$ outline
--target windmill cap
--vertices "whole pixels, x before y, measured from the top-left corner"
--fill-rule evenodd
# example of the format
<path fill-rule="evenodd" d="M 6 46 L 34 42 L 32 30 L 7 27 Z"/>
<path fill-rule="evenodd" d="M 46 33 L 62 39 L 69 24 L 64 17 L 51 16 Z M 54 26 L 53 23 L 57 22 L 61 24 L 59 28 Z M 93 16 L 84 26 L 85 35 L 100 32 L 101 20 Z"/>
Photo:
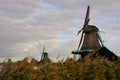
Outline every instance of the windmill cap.
<path fill-rule="evenodd" d="M 85 28 L 84 31 L 85 32 L 96 32 L 100 30 L 95 26 L 93 25 L 87 25 L 89 26 Z"/>
<path fill-rule="evenodd" d="M 48 53 L 46 52 L 44 52 L 42 53 L 48 55 Z"/>

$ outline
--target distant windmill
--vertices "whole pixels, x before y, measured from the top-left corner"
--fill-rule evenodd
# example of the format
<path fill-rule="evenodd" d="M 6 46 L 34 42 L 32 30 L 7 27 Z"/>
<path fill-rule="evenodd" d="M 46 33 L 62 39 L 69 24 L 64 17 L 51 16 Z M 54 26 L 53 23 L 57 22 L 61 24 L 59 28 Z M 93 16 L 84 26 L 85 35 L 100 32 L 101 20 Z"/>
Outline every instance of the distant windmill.
<path fill-rule="evenodd" d="M 81 33 L 81 38 L 78 46 L 77 51 L 72 51 L 72 54 L 76 54 L 74 55 L 78 54 L 82 56 L 80 57 L 83 58 L 89 53 L 91 53 L 92 56 L 93 52 L 94 52 L 102 47 L 104 47 L 103 43 L 101 39 L 101 36 L 100 38 L 98 31 L 99 33 L 99 29 L 95 26 L 93 25 L 89 25 L 90 17 L 89 19 L 90 8 L 88 5 L 86 15 L 83 27 L 82 29 L 78 31 L 77 35 L 79 35 L 80 31 Z M 106 51 L 109 53 L 103 56 L 105 57 L 110 54 L 112 53 L 108 52 L 110 50 Z M 115 57 L 117 56 L 115 55 L 110 55 Z M 105 51 L 107 49 L 106 47 Z M 103 52 L 104 54 L 104 51 Z"/>
<path fill-rule="evenodd" d="M 41 57 L 40 63 L 50 62 L 50 59 L 48 58 L 48 54 L 49 53 L 45 52 L 45 47 L 44 45 L 43 50 Z"/>

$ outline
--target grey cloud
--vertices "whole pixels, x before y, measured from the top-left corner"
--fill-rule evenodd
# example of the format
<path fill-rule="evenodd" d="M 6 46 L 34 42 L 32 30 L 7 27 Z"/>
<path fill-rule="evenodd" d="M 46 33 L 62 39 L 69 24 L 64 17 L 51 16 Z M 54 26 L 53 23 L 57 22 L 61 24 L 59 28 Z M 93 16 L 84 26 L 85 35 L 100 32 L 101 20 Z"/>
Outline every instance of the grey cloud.
<path fill-rule="evenodd" d="M 39 0 L 41 1 L 35 0 L 24 0 L 20 1 L 14 0 L 10 1 L 6 0 L 2 1 L 2 0 L 0 2 L 0 45 L 1 43 L 0 50 L 0 55 L 1 57 L 10 56 L 34 56 L 39 58 L 40 54 L 45 43 L 46 47 L 46 52 L 47 50 L 49 54 L 50 52 L 50 57 L 54 58 L 58 56 L 62 57 L 63 58 L 68 56 L 72 56 L 70 54 L 72 50 L 76 50 L 78 45 L 80 36 L 76 36 L 76 32 L 82 27 L 84 20 L 87 5 L 91 3 L 90 23 L 95 25 L 99 27 L 101 31 L 107 32 L 104 34 L 102 34 L 102 39 L 108 41 L 108 42 L 104 44 L 109 47 L 110 45 L 115 46 L 112 50 L 114 51 L 118 50 L 116 46 L 120 44 L 115 44 L 120 41 L 119 36 L 119 25 L 120 17 L 118 13 L 120 11 L 118 7 L 119 3 L 119 1 L 112 1 L 114 0 L 106 1 L 101 1 L 95 0 L 91 1 L 71 0 Z M 5 6 L 4 7 L 5 4 L 9 4 Z M 109 37 L 114 36 L 113 38 Z M 46 43 L 43 42 L 46 40 Z M 113 39 L 115 38 L 117 38 L 118 39 Z M 112 4 L 113 6 L 110 5 Z"/>
<path fill-rule="evenodd" d="M 1 9 L 0 15 L 3 15 L 0 17 L 5 17 L 14 19 L 15 17 L 15 19 L 18 18 L 22 18 L 26 17 L 34 11 L 36 11 L 34 10 L 40 6 L 40 2 L 36 0 L 35 1 L 33 0 L 19 0 L 21 1 L 15 0 L 11 0 L 13 1 L 7 0 L 0 0 L 0 11 Z"/>
<path fill-rule="evenodd" d="M 62 7 L 59 8 L 65 9 L 66 8 L 71 9 L 78 8 L 82 5 L 79 4 L 82 4 L 83 1 L 81 0 L 43 0 L 46 2 L 54 5 L 58 5 Z"/>

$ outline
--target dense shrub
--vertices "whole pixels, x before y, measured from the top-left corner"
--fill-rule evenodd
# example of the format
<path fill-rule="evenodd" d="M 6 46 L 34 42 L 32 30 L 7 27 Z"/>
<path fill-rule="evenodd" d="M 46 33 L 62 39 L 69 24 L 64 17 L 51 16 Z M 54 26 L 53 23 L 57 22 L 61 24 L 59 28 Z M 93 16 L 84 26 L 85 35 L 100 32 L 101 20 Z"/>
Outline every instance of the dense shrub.
<path fill-rule="evenodd" d="M 57 63 L 51 62 L 49 63 L 39 64 L 38 61 L 33 58 L 30 63 L 29 61 L 28 63 L 28 58 L 26 58 L 20 61 L 14 62 L 10 61 L 1 63 L 0 65 L 3 66 L 2 70 L 0 72 L 0 80 L 120 80 L 120 62 L 118 61 L 114 62 L 114 61 L 112 62 L 105 59 L 100 58 L 100 57 L 92 59 L 88 57 L 86 57 L 86 58 L 77 62 L 72 59 L 73 58 L 68 58 L 64 61 L 58 61 Z"/>

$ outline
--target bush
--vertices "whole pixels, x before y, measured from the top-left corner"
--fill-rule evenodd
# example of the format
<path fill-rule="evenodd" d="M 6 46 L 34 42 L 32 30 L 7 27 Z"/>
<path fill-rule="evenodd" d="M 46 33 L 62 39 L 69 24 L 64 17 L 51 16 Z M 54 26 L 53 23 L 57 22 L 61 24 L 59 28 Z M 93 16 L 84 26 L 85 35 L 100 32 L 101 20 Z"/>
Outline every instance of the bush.
<path fill-rule="evenodd" d="M 51 62 L 46 63 L 42 64 L 38 64 L 38 61 L 34 59 L 33 58 L 31 62 L 28 62 L 28 58 L 26 58 L 20 61 L 14 62 L 5 62 L 1 63 L 1 67 L 2 65 L 3 67 L 0 73 L 0 80 L 120 80 L 120 63 L 119 61 L 115 62 L 112 62 L 105 59 L 100 58 L 100 57 L 93 59 L 87 57 L 83 60 L 81 60 L 77 62 L 75 61 L 71 58 L 67 58 L 64 62 L 62 61 L 58 61 L 57 63 Z"/>

